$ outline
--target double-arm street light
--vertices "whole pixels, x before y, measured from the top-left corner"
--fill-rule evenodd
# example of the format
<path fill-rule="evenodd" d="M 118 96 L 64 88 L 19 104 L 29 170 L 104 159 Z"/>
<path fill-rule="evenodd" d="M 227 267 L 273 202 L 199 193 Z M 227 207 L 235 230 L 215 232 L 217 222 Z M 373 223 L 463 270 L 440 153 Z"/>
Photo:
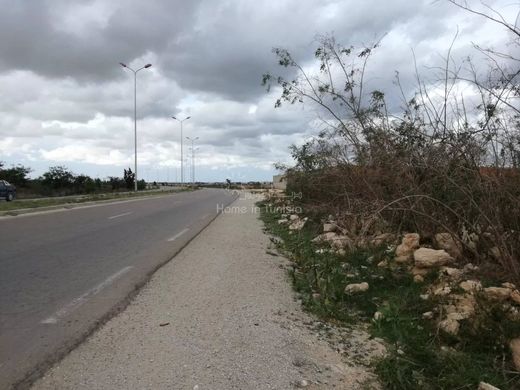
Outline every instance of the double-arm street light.
<path fill-rule="evenodd" d="M 179 122 L 180 122 L 181 132 L 181 184 L 184 184 L 184 169 L 183 150 L 183 122 L 191 118 L 191 116 L 189 116 L 182 120 L 180 120 L 174 116 L 172 116 L 173 119 Z"/>
<path fill-rule="evenodd" d="M 192 165 L 191 163 L 192 169 L 192 184 L 194 187 L 195 179 L 195 154 L 194 141 L 198 140 L 200 138 L 198 137 L 193 138 L 187 137 L 185 138 L 191 141 L 192 161 Z"/>
<path fill-rule="evenodd" d="M 120 63 L 121 66 L 128 69 L 134 73 L 134 144 L 135 148 L 134 152 L 134 190 L 137 191 L 137 183 L 138 179 L 137 174 L 137 103 L 136 96 L 137 86 L 136 88 L 137 73 L 141 70 L 149 68 L 153 65 L 147 64 L 139 69 L 135 70 L 123 63 Z"/>

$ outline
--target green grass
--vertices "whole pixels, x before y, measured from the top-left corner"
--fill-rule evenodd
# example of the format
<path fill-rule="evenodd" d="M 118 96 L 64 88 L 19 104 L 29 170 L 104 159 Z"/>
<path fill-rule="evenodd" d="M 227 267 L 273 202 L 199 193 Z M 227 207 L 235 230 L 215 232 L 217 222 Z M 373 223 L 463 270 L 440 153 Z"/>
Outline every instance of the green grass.
<path fill-rule="evenodd" d="M 126 192 L 124 193 L 110 193 L 87 195 L 83 195 L 63 197 L 36 199 L 27 199 L 15 200 L 10 202 L 0 201 L 0 212 L 6 211 L 15 215 L 17 210 L 28 209 L 34 209 L 43 207 L 63 205 L 65 207 L 68 205 L 72 205 L 95 201 L 114 200 L 128 199 L 133 198 L 147 196 L 154 196 L 165 195 L 176 192 L 192 190 L 186 187 L 186 189 L 169 191 L 143 191 L 135 193 Z"/>
<path fill-rule="evenodd" d="M 458 337 L 445 335 L 437 330 L 435 321 L 422 319 L 422 314 L 439 306 L 442 298 L 424 300 L 419 297 L 425 293 L 426 284 L 416 284 L 406 270 L 397 267 L 390 269 L 376 267 L 381 260 L 391 261 L 394 255 L 383 247 L 352 251 L 343 256 L 331 252 L 315 253 L 318 249 L 326 247 L 313 244 L 310 240 L 320 232 L 321 224 L 309 222 L 301 232 L 290 233 L 287 227 L 276 222 L 282 216 L 260 205 L 261 217 L 270 233 L 281 238 L 280 250 L 284 251 L 295 264 L 290 272 L 294 287 L 301 296 L 304 308 L 325 320 L 347 327 L 360 321 L 371 323 L 369 329 L 372 336 L 382 338 L 388 343 L 387 357 L 374 362 L 373 367 L 385 389 L 476 389 L 481 380 L 503 389 L 520 389 L 520 376 L 514 371 L 507 345 L 509 339 L 520 336 L 520 324 L 505 319 L 501 308 L 492 306 L 484 310 L 472 324 L 462 321 Z M 368 281 L 370 287 L 368 291 L 357 295 L 348 295 L 343 292 L 346 284 Z M 376 321 L 372 320 L 376 311 L 383 312 L 383 319 Z M 432 281 L 437 275 L 429 275 L 427 281 Z"/>

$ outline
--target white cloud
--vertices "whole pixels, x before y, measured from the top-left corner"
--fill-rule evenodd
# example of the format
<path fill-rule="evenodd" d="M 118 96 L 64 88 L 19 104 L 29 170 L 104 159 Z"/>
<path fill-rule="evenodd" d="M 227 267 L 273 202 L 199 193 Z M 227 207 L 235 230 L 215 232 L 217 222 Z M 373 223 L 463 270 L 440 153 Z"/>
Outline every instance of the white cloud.
<path fill-rule="evenodd" d="M 279 91 L 275 88 L 268 94 L 259 83 L 265 71 L 282 72 L 270 50 L 276 46 L 287 47 L 306 68 L 312 66 L 316 34 L 334 33 L 338 42 L 347 45 L 369 43 L 387 34 L 369 66 L 369 85 L 391 92 L 394 71 L 398 69 L 408 91 L 414 89 L 412 47 L 421 70 L 437 65 L 459 26 L 459 37 L 454 48 L 454 58 L 460 59 L 472 52 L 471 41 L 507 50 L 508 35 L 498 26 L 462 11 L 446 2 L 394 0 L 390 2 L 372 1 L 297 0 L 245 2 L 238 0 L 219 2 L 204 0 L 187 2 L 159 0 L 151 2 L 94 0 L 87 2 L 56 0 L 34 3 L 0 1 L 0 35 L 0 160 L 35 164 L 40 172 L 45 165 L 70 164 L 92 175 L 117 172 L 133 162 L 133 74 L 117 65 L 121 61 L 137 67 L 151 61 L 153 67 L 138 73 L 138 157 L 144 171 L 159 170 L 162 176 L 180 166 L 180 143 L 179 124 L 171 119 L 171 115 L 192 115 L 184 124 L 185 136 L 199 136 L 198 166 L 207 179 L 233 176 L 243 178 L 268 178 L 276 161 L 290 162 L 288 147 L 318 132 L 320 124 L 314 121 L 316 108 L 308 105 L 287 105 L 280 109 L 272 107 Z M 506 15 L 515 15 L 506 1 L 493 1 L 490 5 Z"/>

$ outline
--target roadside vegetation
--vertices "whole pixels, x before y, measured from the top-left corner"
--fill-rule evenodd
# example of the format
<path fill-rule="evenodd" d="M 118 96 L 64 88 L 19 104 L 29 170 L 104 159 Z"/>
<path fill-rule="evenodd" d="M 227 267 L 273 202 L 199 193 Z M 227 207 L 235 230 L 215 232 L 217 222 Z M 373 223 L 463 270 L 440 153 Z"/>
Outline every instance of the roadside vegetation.
<path fill-rule="evenodd" d="M 435 271 L 427 275 L 423 283 L 417 283 L 407 264 L 395 263 L 395 246 L 378 244 L 338 251 L 325 242 L 312 242 L 322 232 L 322 222 L 327 216 L 315 215 L 307 221 L 301 230 L 293 229 L 286 223 L 279 223 L 290 216 L 279 211 L 288 209 L 281 203 L 272 203 L 272 199 L 259 204 L 262 218 L 268 230 L 275 238 L 279 250 L 293 262 L 290 277 L 302 300 L 304 308 L 324 320 L 343 327 L 358 327 L 360 322 L 368 324 L 371 336 L 381 338 L 386 341 L 387 351 L 385 357 L 372 363 L 384 389 L 476 389 L 481 382 L 489 383 L 503 390 L 520 388 L 520 376 L 514 366 L 508 344 L 510 340 L 520 334 L 520 321 L 512 321 L 503 305 L 479 295 L 476 313 L 471 320 L 461 321 L 461 327 L 457 334 L 449 334 L 440 328 L 436 319 L 443 316 L 442 310 L 450 304 L 450 296 L 434 294 L 431 287 L 439 277 L 439 272 Z M 370 285 L 366 291 L 349 293 L 349 286 L 358 285 L 362 283 Z M 465 276 L 469 278 L 474 276 L 470 270 Z M 487 280 L 485 286 L 492 285 L 494 281 Z"/>
<path fill-rule="evenodd" d="M 505 53 L 475 46 L 476 53 L 489 59 L 490 66 L 486 74 L 477 69 L 470 58 L 460 64 L 455 64 L 448 47 L 443 67 L 430 69 L 427 75 L 418 72 L 413 77 L 417 83 L 415 92 L 408 97 L 397 73 L 394 91 L 368 90 L 370 84 L 365 73 L 380 44 L 359 48 L 340 45 L 333 36 L 320 37 L 315 53 L 316 65 L 315 72 L 297 63 L 288 50 L 280 48 L 273 49 L 280 65 L 290 70 L 294 77 L 287 79 L 269 74 L 264 75 L 263 82 L 269 88 L 276 85 L 282 92 L 275 106 L 304 103 L 317 108 L 322 129 L 317 136 L 291 148 L 295 166 L 279 166 L 286 174 L 289 192 L 299 193 L 307 208 L 317 212 L 329 213 L 358 241 L 381 232 L 418 232 L 425 242 L 432 241 L 437 232 L 449 232 L 462 247 L 464 258 L 487 267 L 490 272 L 514 277 L 520 283 L 520 88 L 520 59 L 513 56 L 520 48 L 520 30 L 488 10 L 491 15 L 485 17 L 502 26 L 509 35 L 509 52 Z"/>
<path fill-rule="evenodd" d="M 390 389 L 474 389 L 482 381 L 504 389 L 520 389 L 520 245 L 520 57 L 520 29 L 492 9 L 475 10 L 460 2 L 449 1 L 475 16 L 502 27 L 509 37 L 507 52 L 474 46 L 476 55 L 486 58 L 490 67 L 485 71 L 469 57 L 458 64 L 452 56 L 452 45 L 447 47 L 443 65 L 406 77 L 396 72 L 393 90 L 378 90 L 367 73 L 381 43 L 359 48 L 341 45 L 332 35 L 319 37 L 315 53 L 316 67 L 299 64 L 286 48 L 277 48 L 273 50 L 287 77 L 265 74 L 262 82 L 269 88 L 275 87 L 282 91 L 274 106 L 302 103 L 318 109 L 319 135 L 290 147 L 295 166 L 277 166 L 284 172 L 287 185 L 286 194 L 297 199 L 271 199 L 262 204 L 262 217 L 270 231 L 281 238 L 280 248 L 295 262 L 292 278 L 306 308 L 323 318 L 342 325 L 368 321 L 372 335 L 387 340 L 388 355 L 376 363 L 375 368 L 384 387 Z M 414 92 L 401 83 L 403 79 L 416 81 Z M 297 207 L 300 211 L 286 212 L 286 206 Z"/>
<path fill-rule="evenodd" d="M 76 195 L 114 193 L 128 191 L 134 189 L 135 176 L 130 168 L 124 170 L 122 177 L 110 177 L 106 179 L 92 178 L 87 175 L 74 173 L 64 166 L 57 166 L 51 167 L 44 174 L 37 178 L 29 178 L 32 168 L 21 165 L 14 165 L 10 167 L 6 167 L 4 163 L 0 162 L 0 178 L 16 186 L 18 199 L 31 198 L 52 197 Z M 138 190 L 146 190 L 146 182 L 143 180 L 138 180 Z"/>
<path fill-rule="evenodd" d="M 145 195 L 149 196 L 160 195 L 170 192 L 193 190 L 193 187 L 174 187 L 169 191 L 156 191 L 159 187 L 156 182 L 148 186 L 144 180 L 138 180 L 138 193 L 134 192 L 135 175 L 130 168 L 124 170 L 122 177 L 110 177 L 104 180 L 98 178 L 94 179 L 86 175 L 80 174 L 75 174 L 63 166 L 52 167 L 40 177 L 32 179 L 28 176 L 32 170 L 27 167 L 19 165 L 8 168 L 0 161 L 0 178 L 16 186 L 17 198 L 14 202 L 0 201 L 0 212 L 16 215 L 16 210 L 29 209 L 62 205 L 65 207 L 88 202 L 109 200 L 126 199 Z"/>

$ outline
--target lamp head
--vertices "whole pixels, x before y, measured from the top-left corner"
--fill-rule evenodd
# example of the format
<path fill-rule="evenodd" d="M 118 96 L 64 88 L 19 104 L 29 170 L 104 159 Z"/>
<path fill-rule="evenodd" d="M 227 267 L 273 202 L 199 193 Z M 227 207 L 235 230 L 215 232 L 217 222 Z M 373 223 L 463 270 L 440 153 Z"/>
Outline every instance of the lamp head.
<path fill-rule="evenodd" d="M 127 65 L 121 62 L 119 64 L 123 67 L 127 68 Z"/>
<path fill-rule="evenodd" d="M 146 64 L 144 67 L 144 68 L 148 68 L 152 66 L 152 64 Z"/>

